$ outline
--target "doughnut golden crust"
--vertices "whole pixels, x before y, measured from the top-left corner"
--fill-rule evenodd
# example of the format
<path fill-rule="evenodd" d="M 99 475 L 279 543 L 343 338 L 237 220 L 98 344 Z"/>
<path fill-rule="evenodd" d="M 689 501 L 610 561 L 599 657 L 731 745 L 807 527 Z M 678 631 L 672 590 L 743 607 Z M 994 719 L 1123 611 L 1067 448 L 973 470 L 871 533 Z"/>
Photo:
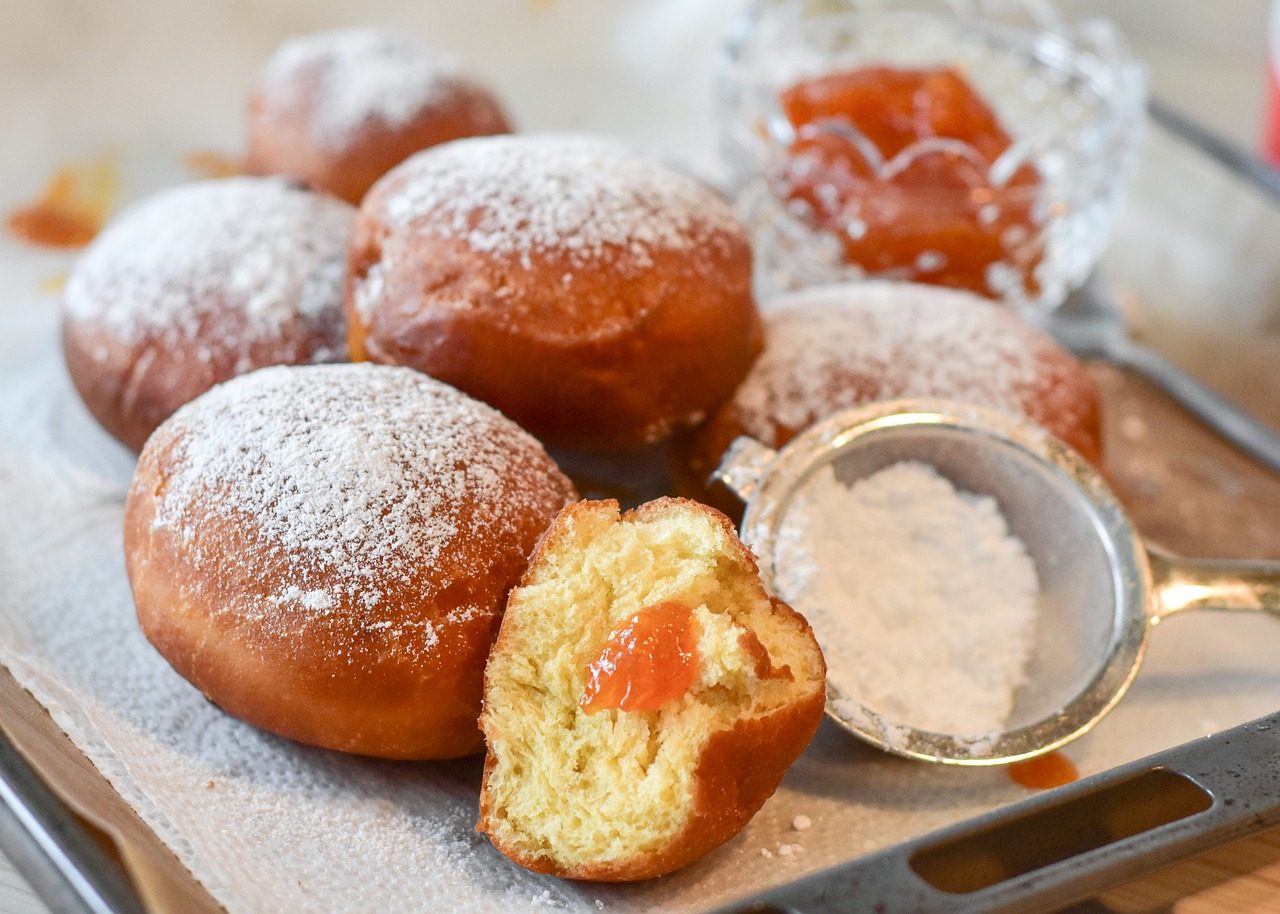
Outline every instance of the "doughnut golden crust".
<path fill-rule="evenodd" d="M 352 358 L 415 367 L 487 401 L 549 444 L 565 448 L 620 449 L 651 443 L 697 421 L 728 397 L 760 349 L 761 329 L 751 290 L 750 246 L 741 227 L 720 197 L 694 180 L 604 142 L 583 137 L 532 135 L 463 140 L 417 154 L 378 182 L 363 202 L 351 243 L 347 310 Z"/>
<path fill-rule="evenodd" d="M 494 94 L 467 72 L 455 56 L 422 44 L 409 36 L 384 28 L 355 28 L 300 36 L 283 43 L 265 67 L 250 99 L 248 119 L 249 147 L 244 168 L 251 174 L 288 174 L 352 203 L 358 203 L 369 187 L 393 166 L 419 150 L 458 138 L 510 132 L 511 126 Z"/>
<path fill-rule="evenodd" d="M 342 361 L 347 357 L 342 305 L 345 246 L 356 210 L 347 204 L 276 179 L 241 177 L 198 182 L 166 190 L 135 204 L 107 226 L 76 263 L 63 294 L 62 347 L 70 377 L 90 412 L 107 431 L 137 452 L 155 428 L 176 409 L 220 381 L 268 365 Z"/>
<path fill-rule="evenodd" d="M 478 750 L 483 669 L 508 591 L 517 582 L 535 542 L 559 509 L 577 495 L 538 443 L 498 413 L 449 387 L 408 369 L 361 365 L 267 368 L 220 385 L 177 412 L 146 443 L 126 503 L 124 537 L 126 564 L 143 632 L 176 670 L 229 713 L 275 734 L 326 748 L 393 759 L 450 758 Z"/>
<path fill-rule="evenodd" d="M 616 501 L 581 502 L 564 509 L 544 537 L 519 587 L 514 590 L 486 671 L 483 727 L 488 745 L 477 826 L 501 852 L 528 869 L 574 879 L 610 881 L 640 880 L 671 872 L 706 854 L 736 834 L 775 791 L 784 773 L 813 737 L 824 709 L 826 665 L 807 622 L 785 604 L 765 595 L 754 560 L 725 516 L 703 505 L 680 499 L 659 499 L 620 516 Z M 625 667 L 626 659 L 604 653 L 610 645 L 650 643 L 616 634 L 650 611 L 672 606 L 688 620 L 693 660 L 685 681 L 641 707 L 582 707 L 602 676 Z M 665 689 L 673 675 L 652 669 L 627 682 L 627 698 L 654 686 Z M 643 661 L 651 653 L 632 647 Z"/>
<path fill-rule="evenodd" d="M 765 350 L 735 394 L 694 431 L 676 442 L 672 469 L 679 491 L 731 511 L 740 511 L 740 503 L 720 485 L 707 482 L 731 441 L 747 434 L 777 449 L 813 423 L 841 409 L 876 400 L 904 397 L 940 397 L 992 408 L 1030 419 L 1066 442 L 1093 464 L 1102 465 L 1101 397 L 1083 365 L 1044 333 L 1023 322 L 1011 310 L 967 292 L 917 284 L 872 281 L 810 288 L 778 297 L 765 311 Z"/>

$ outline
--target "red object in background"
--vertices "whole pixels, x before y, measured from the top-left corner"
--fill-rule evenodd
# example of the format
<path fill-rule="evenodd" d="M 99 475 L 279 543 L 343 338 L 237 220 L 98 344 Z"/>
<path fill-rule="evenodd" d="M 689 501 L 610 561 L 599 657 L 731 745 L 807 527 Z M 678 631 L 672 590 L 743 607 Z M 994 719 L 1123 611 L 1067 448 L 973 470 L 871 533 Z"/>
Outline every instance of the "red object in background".
<path fill-rule="evenodd" d="M 1280 167 L 1280 0 L 1273 0 L 1269 26 L 1266 100 L 1261 149 L 1263 155 L 1273 164 Z"/>

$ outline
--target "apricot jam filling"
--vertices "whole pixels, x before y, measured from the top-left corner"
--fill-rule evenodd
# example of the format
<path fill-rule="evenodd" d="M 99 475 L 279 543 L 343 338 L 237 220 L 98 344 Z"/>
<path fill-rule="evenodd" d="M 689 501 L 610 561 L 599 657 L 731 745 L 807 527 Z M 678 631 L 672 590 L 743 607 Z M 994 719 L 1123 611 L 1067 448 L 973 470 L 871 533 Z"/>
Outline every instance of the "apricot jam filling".
<path fill-rule="evenodd" d="M 643 608 L 610 632 L 597 658 L 587 665 L 588 683 L 578 703 L 587 714 L 612 709 L 627 711 L 653 711 L 680 697 L 696 681 L 698 670 L 697 634 L 692 608 L 678 601 L 664 601 Z"/>

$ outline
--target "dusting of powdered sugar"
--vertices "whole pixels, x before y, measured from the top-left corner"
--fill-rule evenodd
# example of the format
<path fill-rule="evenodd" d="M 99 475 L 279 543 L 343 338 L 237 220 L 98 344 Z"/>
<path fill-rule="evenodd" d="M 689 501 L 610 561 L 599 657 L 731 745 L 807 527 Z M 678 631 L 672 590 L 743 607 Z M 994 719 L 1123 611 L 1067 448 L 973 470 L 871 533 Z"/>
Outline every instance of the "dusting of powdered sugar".
<path fill-rule="evenodd" d="M 371 118 L 393 129 L 408 123 L 425 110 L 447 99 L 466 76 L 460 57 L 428 45 L 404 33 L 383 27 L 360 27 L 301 35 L 283 42 L 265 66 L 261 78 L 261 92 L 270 93 L 277 107 L 285 109 L 301 105 L 307 77 L 316 80 L 310 120 L 311 138 L 322 148 L 336 148 L 350 141 L 353 132 Z"/>
<path fill-rule="evenodd" d="M 875 400 L 902 397 L 942 397 L 1024 416 L 1034 407 L 1061 418 L 1080 407 L 1072 403 L 1077 387 L 1057 384 L 1069 360 L 1064 356 L 1046 360 L 1046 353 L 1057 346 L 1005 308 L 967 293 L 936 287 L 886 281 L 814 287 L 782 297 L 766 310 L 766 348 L 734 396 L 734 406 L 747 433 L 766 441 L 774 439 L 774 424 L 796 431 L 845 407 Z"/>
<path fill-rule="evenodd" d="M 198 563 L 207 525 L 217 517 L 232 525 L 252 517 L 267 564 L 289 569 L 269 603 L 312 615 L 364 607 L 371 625 L 384 617 L 386 588 L 400 586 L 430 567 L 441 588 L 485 574 L 493 557 L 461 545 L 474 541 L 508 543 L 515 539 L 518 519 L 556 511 L 545 491 L 568 491 L 545 481 L 560 476 L 535 440 L 491 408 L 414 370 L 367 364 L 267 368 L 221 384 L 177 412 L 156 437 L 175 442 L 168 456 L 166 485 L 158 497 L 152 526 L 176 532 Z M 527 484 L 539 456 L 544 459 L 538 484 Z M 465 605 L 459 613 L 493 608 Z"/>
<path fill-rule="evenodd" d="M 295 321 L 321 329 L 330 344 L 315 361 L 330 361 L 345 355 L 341 319 L 346 244 L 356 211 L 345 202 L 298 188 L 283 179 L 238 177 L 197 182 L 168 189 L 134 204 L 111 223 L 79 258 L 65 286 L 63 305 L 67 318 L 99 327 L 123 345 L 133 345 L 149 334 L 174 343 L 202 338 L 247 352 L 254 342 L 274 340 Z M 218 340 L 218 333 L 234 333 L 236 340 Z"/>
<path fill-rule="evenodd" d="M 952 735 L 984 735 L 1005 728 L 1034 647 L 1039 586 L 1035 567 L 1022 542 L 1011 533 L 994 497 L 959 491 L 931 465 L 902 461 L 846 486 L 827 464 L 796 495 L 774 542 L 775 582 L 780 595 L 810 620 L 827 660 L 829 680 L 841 691 L 895 724 Z"/>
<path fill-rule="evenodd" d="M 654 249 L 683 250 L 705 242 L 711 232 L 738 234 L 742 231 L 730 208 L 709 186 L 604 138 L 571 134 L 531 134 L 471 138 L 428 149 L 413 156 L 394 170 L 381 205 L 387 224 L 396 229 L 464 239 L 473 251 L 518 257 L 527 265 L 530 254 L 548 250 L 567 253 L 571 262 L 580 263 L 599 257 L 606 248 L 624 249 L 643 264 Z"/>

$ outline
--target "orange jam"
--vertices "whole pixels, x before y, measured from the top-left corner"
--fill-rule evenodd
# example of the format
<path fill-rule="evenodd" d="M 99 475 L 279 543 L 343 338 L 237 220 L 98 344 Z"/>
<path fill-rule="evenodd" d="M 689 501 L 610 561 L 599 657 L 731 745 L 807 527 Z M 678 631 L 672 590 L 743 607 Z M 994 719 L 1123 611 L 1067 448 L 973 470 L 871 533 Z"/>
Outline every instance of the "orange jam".
<path fill-rule="evenodd" d="M 1010 764 L 1007 770 L 1012 780 L 1022 786 L 1034 789 L 1050 789 L 1071 783 L 1079 778 L 1079 772 L 1072 761 L 1057 751 L 1023 761 Z"/>
<path fill-rule="evenodd" d="M 190 171 L 199 177 L 212 179 L 225 178 L 236 176 L 243 172 L 243 166 L 242 162 L 225 153 L 213 150 L 194 150 L 183 155 L 182 164 Z"/>
<path fill-rule="evenodd" d="M 6 222 L 8 230 L 19 239 L 33 245 L 64 248 L 78 248 L 88 244 L 103 227 L 115 203 L 119 188 L 119 180 L 113 163 L 108 158 L 66 165 L 56 171 L 35 201 L 9 213 Z"/>
<path fill-rule="evenodd" d="M 653 711 L 680 697 L 696 679 L 698 658 L 696 633 L 692 609 L 679 601 L 665 601 L 641 609 L 609 634 L 598 656 L 587 667 L 589 681 L 578 705 L 587 713 L 611 709 L 626 711 Z"/>
<path fill-rule="evenodd" d="M 1039 256 L 1038 234 L 1031 215 L 1033 191 L 1040 178 L 1033 166 L 1022 164 L 1004 181 L 992 182 L 990 167 L 1013 142 L 992 110 L 963 77 L 953 69 L 903 69 L 887 66 L 873 66 L 831 74 L 792 86 L 780 95 L 783 110 L 797 132 L 782 177 L 786 198 L 808 204 L 815 226 L 838 237 L 846 260 L 868 271 L 1000 296 L 988 283 L 987 267 L 1003 261 L 1034 292 L 1028 276 Z"/>

